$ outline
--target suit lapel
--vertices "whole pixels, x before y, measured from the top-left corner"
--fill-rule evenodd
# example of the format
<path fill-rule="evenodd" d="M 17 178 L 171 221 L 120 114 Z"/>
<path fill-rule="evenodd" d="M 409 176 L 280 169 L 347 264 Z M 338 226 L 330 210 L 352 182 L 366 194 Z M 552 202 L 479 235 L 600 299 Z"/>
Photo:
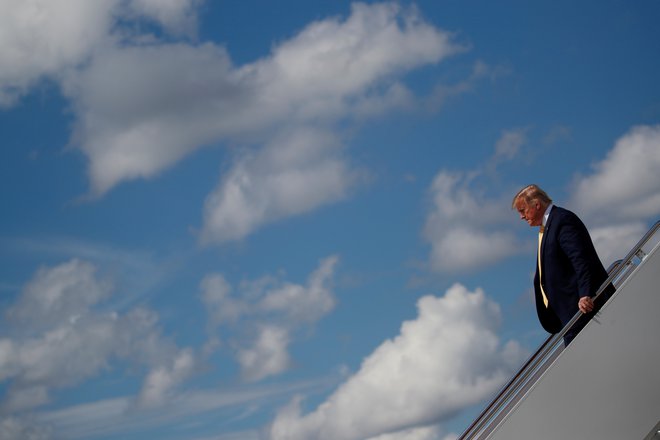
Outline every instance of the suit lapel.
<path fill-rule="evenodd" d="M 557 206 L 553 206 L 549 214 L 548 219 L 545 226 L 541 244 L 541 256 L 543 256 L 544 255 L 545 245 L 548 237 L 552 230 L 552 222 L 557 210 Z"/>

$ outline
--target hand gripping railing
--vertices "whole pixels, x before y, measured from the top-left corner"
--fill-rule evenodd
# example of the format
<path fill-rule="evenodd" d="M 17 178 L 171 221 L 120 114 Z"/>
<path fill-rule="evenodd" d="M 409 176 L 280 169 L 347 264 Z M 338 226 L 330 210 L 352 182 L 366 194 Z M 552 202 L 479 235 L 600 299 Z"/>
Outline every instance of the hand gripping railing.
<path fill-rule="evenodd" d="M 580 311 L 564 327 L 561 332 L 550 336 L 526 362 L 512 379 L 508 382 L 491 402 L 457 440 L 485 440 L 518 403 L 564 348 L 563 336 L 569 331 L 582 315 Z M 648 254 L 644 247 L 650 243 L 655 246 L 660 238 L 660 233 L 656 238 L 656 234 L 660 228 L 660 221 L 658 221 L 649 230 L 625 258 L 612 264 L 608 270 L 608 277 L 597 292 L 595 299 L 610 289 L 610 284 L 618 288 Z M 656 243 L 651 243 L 653 237 Z"/>

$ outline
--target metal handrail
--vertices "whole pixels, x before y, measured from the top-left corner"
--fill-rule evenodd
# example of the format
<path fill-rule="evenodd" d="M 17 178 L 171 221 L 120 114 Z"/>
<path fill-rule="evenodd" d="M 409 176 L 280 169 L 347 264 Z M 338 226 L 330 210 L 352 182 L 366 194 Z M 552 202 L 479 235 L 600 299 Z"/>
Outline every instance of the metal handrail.
<path fill-rule="evenodd" d="M 564 327 L 559 333 L 549 336 L 519 370 L 457 440 L 471 440 L 484 439 L 498 426 L 500 422 L 520 400 L 525 393 L 536 381 L 556 357 L 564 349 L 563 338 L 566 333 L 578 320 L 583 315 L 579 311 Z M 608 277 L 598 290 L 594 299 L 598 298 L 611 284 L 622 283 L 630 274 L 635 257 L 639 258 L 641 263 L 645 255 L 643 248 L 660 228 L 660 221 L 657 221 L 631 250 L 626 257 L 613 263 L 608 270 Z"/>

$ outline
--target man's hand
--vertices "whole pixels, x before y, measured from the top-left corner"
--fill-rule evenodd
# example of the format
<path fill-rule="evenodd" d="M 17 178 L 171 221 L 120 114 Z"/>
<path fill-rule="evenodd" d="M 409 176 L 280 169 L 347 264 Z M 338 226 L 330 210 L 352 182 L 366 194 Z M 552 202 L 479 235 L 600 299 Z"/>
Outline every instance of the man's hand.
<path fill-rule="evenodd" d="M 584 314 L 591 312 L 594 308 L 594 302 L 592 298 L 587 296 L 580 298 L 578 305 L 579 310 Z"/>

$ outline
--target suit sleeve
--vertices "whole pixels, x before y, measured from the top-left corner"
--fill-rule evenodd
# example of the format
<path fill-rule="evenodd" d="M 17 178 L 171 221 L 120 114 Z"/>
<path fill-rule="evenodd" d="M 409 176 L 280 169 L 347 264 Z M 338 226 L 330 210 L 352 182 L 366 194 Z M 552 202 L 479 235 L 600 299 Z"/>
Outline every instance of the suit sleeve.
<path fill-rule="evenodd" d="M 576 275 L 577 281 L 578 292 L 579 297 L 590 296 L 594 296 L 599 286 L 594 284 L 593 280 L 597 278 L 595 271 L 600 262 L 597 255 L 590 237 L 586 228 L 582 222 L 575 216 L 569 216 L 570 220 L 562 224 L 559 234 L 559 240 L 560 246 L 572 265 Z"/>

